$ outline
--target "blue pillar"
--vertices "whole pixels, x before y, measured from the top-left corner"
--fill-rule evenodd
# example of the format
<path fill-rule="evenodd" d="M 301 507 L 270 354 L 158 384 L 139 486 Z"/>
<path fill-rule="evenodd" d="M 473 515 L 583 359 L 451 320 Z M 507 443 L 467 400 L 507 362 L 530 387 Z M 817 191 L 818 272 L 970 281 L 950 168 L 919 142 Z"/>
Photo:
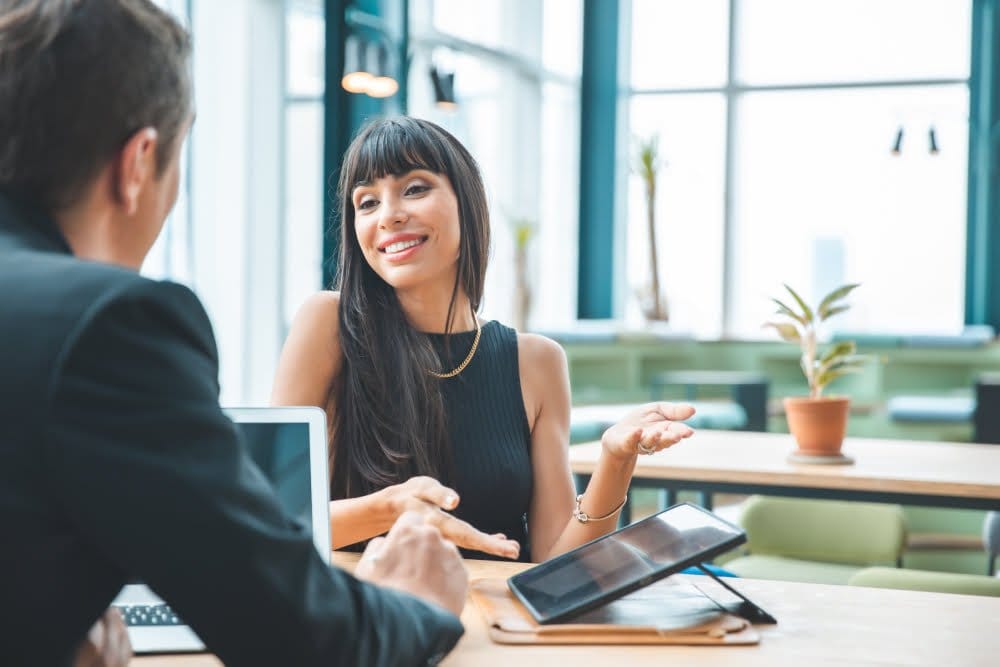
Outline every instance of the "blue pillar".
<path fill-rule="evenodd" d="M 968 216 L 965 319 L 967 324 L 988 324 L 1000 331 L 1000 16 L 996 0 L 974 0 L 971 68 L 970 77 L 970 128 L 968 194 Z"/>
<path fill-rule="evenodd" d="M 619 0 L 585 0 L 583 23 L 583 53 L 581 91 L 580 179 L 577 317 L 581 319 L 609 318 L 613 315 L 614 238 L 616 149 Z"/>

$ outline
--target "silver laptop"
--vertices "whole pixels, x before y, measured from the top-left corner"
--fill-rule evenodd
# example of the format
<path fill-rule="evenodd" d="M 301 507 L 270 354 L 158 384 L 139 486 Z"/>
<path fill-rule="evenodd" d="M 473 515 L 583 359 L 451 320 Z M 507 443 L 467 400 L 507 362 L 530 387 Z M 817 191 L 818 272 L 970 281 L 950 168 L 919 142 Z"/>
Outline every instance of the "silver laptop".
<path fill-rule="evenodd" d="M 236 424 L 253 459 L 273 485 L 284 508 L 311 529 L 315 546 L 325 562 L 329 562 L 331 552 L 329 526 L 327 440 L 325 413 L 316 407 L 262 408 L 229 408 L 224 411 Z M 190 627 L 175 615 L 167 604 L 144 584 L 131 584 L 124 587 L 113 603 L 122 613 L 128 627 L 129 637 L 135 654 L 205 651 L 204 645 Z"/>

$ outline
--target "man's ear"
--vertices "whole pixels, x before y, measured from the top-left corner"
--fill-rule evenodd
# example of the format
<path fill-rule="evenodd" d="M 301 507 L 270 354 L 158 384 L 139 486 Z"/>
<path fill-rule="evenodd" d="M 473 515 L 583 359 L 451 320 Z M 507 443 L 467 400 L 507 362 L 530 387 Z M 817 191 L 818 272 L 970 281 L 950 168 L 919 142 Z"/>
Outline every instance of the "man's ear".
<path fill-rule="evenodd" d="M 126 142 L 118 154 L 116 160 L 115 178 L 113 184 L 117 201 L 122 204 L 127 215 L 133 215 L 137 210 L 142 189 L 156 176 L 156 153 L 158 142 L 158 133 L 154 127 L 144 127 L 135 132 Z"/>

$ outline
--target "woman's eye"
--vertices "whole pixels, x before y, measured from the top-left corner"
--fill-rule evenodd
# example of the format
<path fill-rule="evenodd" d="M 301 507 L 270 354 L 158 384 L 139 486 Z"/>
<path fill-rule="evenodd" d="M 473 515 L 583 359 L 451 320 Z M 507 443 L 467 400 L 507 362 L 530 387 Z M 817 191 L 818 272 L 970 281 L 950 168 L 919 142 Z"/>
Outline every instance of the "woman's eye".
<path fill-rule="evenodd" d="M 357 204 L 355 208 L 361 210 L 370 208 L 376 204 L 376 200 L 372 199 L 365 199 Z"/>
<path fill-rule="evenodd" d="M 405 194 L 408 195 L 420 194 L 430 189 L 429 186 L 422 184 L 414 184 L 407 187 Z"/>

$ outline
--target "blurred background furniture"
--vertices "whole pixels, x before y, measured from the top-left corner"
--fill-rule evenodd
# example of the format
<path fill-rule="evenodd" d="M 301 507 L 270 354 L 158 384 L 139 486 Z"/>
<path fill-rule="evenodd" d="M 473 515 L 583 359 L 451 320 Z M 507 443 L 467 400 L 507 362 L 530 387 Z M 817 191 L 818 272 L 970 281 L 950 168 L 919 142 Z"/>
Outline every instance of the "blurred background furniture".
<path fill-rule="evenodd" d="M 600 440 L 604 431 L 641 404 L 635 403 L 623 403 L 621 404 L 609 404 L 578 406 L 571 408 L 570 443 L 576 443 Z M 741 406 L 732 402 L 690 401 L 697 412 L 684 422 L 695 429 L 710 429 L 739 430 L 747 425 L 747 415 Z"/>
<path fill-rule="evenodd" d="M 852 586 L 862 586 L 880 588 L 888 588 L 971 595 L 978 595 L 1000 597 L 1000 579 L 988 576 L 967 574 L 883 567 L 879 566 L 861 569 L 849 579 L 848 584 Z"/>
<path fill-rule="evenodd" d="M 750 554 L 725 562 L 725 568 L 741 577 L 833 584 L 845 584 L 865 567 L 884 564 L 899 564 L 906 541 L 906 531 L 901 508 L 895 505 L 753 496 L 744 505 L 739 522 L 748 535 L 747 548 Z"/>
<path fill-rule="evenodd" d="M 705 370 L 679 370 L 658 373 L 653 375 L 650 380 L 651 400 L 659 400 L 664 397 L 664 390 L 672 386 L 679 386 L 684 388 L 684 400 L 691 402 L 698 400 L 700 388 L 708 387 L 723 387 L 728 389 L 730 399 L 743 408 L 746 415 L 746 423 L 740 430 L 757 431 L 767 431 L 767 411 L 769 379 L 766 375 L 757 372 Z"/>
<path fill-rule="evenodd" d="M 1000 512 L 989 512 L 984 520 L 983 531 L 983 543 L 987 553 L 987 574 L 993 576 L 996 572 L 996 560 L 998 555 L 1000 555 Z"/>

